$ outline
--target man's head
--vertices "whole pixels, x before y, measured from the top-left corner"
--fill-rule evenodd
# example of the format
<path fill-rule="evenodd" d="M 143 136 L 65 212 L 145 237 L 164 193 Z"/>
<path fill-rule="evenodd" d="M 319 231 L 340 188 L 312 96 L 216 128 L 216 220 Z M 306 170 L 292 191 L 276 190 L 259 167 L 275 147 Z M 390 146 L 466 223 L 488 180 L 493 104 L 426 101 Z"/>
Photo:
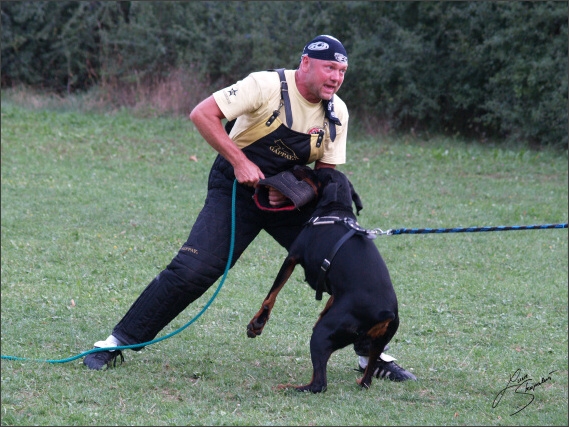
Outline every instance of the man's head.
<path fill-rule="evenodd" d="M 297 86 L 302 95 L 310 102 L 316 103 L 322 100 L 330 100 L 339 89 L 343 82 L 345 73 L 348 66 L 348 60 L 346 51 L 341 42 L 332 36 L 326 35 L 320 35 L 315 38 L 304 47 L 297 75 Z"/>

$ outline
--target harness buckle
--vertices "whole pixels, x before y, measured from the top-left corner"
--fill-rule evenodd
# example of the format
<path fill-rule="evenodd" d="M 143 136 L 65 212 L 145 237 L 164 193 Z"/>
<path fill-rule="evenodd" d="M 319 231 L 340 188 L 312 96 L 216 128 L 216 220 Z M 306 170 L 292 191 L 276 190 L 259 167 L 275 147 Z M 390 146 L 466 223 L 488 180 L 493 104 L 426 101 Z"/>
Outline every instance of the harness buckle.
<path fill-rule="evenodd" d="M 285 106 L 284 101 L 281 96 L 281 98 L 278 109 L 274 110 L 272 116 L 267 120 L 266 125 L 267 127 L 271 125 L 274 121 L 280 114 L 280 110 L 283 106 L 284 104 Z M 286 81 L 285 84 L 286 86 Z"/>
<path fill-rule="evenodd" d="M 324 131 L 322 130 L 321 129 L 318 133 L 318 139 L 317 137 L 316 147 L 319 148 L 321 146 L 323 138 L 324 138 Z"/>
<path fill-rule="evenodd" d="M 274 110 L 272 116 L 267 120 L 266 125 L 267 127 L 271 125 L 280 113 L 280 111 L 278 110 Z"/>
<path fill-rule="evenodd" d="M 318 216 L 314 217 L 313 217 L 305 224 L 318 225 L 326 225 L 333 224 L 342 220 L 338 217 L 326 216 L 322 217 Z"/>

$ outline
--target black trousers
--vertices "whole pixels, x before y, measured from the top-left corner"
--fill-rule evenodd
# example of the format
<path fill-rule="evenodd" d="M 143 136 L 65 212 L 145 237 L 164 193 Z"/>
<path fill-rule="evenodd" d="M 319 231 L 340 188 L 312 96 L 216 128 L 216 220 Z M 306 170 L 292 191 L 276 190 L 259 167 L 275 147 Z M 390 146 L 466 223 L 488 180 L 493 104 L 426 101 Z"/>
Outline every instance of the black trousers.
<path fill-rule="evenodd" d="M 229 255 L 231 231 L 232 194 L 234 177 L 232 166 L 219 155 L 212 167 L 209 178 L 206 201 L 192 228 L 187 240 L 167 267 L 154 278 L 135 301 L 113 330 L 112 334 L 124 344 L 129 345 L 150 341 L 167 325 L 190 304 L 206 292 L 224 273 Z M 255 190 L 237 183 L 235 236 L 232 267 L 244 251 L 263 229 L 271 235 L 279 244 L 288 249 L 300 231 L 303 225 L 311 216 L 313 208 L 309 206 L 298 210 L 282 212 L 268 212 L 258 209 L 252 198 Z"/>

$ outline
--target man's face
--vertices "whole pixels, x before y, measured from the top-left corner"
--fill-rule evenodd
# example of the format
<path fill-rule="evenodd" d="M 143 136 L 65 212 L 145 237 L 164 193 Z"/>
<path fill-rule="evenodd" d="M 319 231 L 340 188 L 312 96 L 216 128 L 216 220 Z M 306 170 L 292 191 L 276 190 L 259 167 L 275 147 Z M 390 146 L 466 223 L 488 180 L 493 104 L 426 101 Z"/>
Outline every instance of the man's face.
<path fill-rule="evenodd" d="M 317 103 L 321 100 L 330 100 L 342 85 L 347 68 L 347 64 L 343 64 L 335 61 L 328 61 L 311 58 L 304 56 L 301 64 L 306 72 L 307 84 L 308 89 L 312 98 L 307 100 Z"/>

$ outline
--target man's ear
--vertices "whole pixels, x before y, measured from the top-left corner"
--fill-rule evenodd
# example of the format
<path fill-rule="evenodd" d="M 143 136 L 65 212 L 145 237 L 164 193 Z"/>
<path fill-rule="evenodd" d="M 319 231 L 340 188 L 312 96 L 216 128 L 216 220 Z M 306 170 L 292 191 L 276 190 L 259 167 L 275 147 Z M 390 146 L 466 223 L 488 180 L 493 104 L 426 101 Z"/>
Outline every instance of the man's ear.
<path fill-rule="evenodd" d="M 310 64 L 309 63 L 310 60 L 307 55 L 303 55 L 301 58 L 298 68 L 305 72 L 309 69 Z"/>

